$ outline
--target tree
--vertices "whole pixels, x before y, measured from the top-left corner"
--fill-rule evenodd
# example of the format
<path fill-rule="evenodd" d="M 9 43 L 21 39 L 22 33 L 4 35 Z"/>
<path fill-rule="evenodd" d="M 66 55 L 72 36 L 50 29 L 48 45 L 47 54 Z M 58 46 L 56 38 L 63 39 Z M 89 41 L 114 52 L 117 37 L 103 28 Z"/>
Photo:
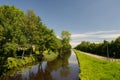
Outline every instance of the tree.
<path fill-rule="evenodd" d="M 120 36 L 115 40 L 114 44 L 114 48 L 113 46 L 114 52 L 115 52 L 117 57 L 120 57 Z"/>
<path fill-rule="evenodd" d="M 71 37 L 71 36 L 70 32 L 66 31 L 62 31 L 61 36 L 63 48 L 65 50 L 66 49 L 70 49 L 71 47 L 70 43 Z"/>
<path fill-rule="evenodd" d="M 120 58 L 120 37 L 118 37 L 118 39 L 117 37 L 115 41 L 113 40 L 110 42 L 109 42 L 105 40 L 101 43 L 95 44 L 97 43 L 90 43 L 89 41 L 89 45 L 86 41 L 82 41 L 81 44 L 78 45 L 74 48 L 82 51 L 89 52 L 95 54 L 97 54 L 102 56 L 111 57 L 115 57 L 113 58 L 117 57 L 115 58 Z"/>
<path fill-rule="evenodd" d="M 47 49 L 48 49 L 52 51 L 59 51 L 63 46 L 66 49 L 70 49 L 70 47 L 71 47 L 69 43 L 71 39 L 70 36 L 72 35 L 67 31 L 63 31 L 62 34 L 62 41 L 56 37 L 56 36 L 53 30 L 49 29 L 47 26 L 43 25 L 40 17 L 35 14 L 33 10 L 28 10 L 27 13 L 25 13 L 21 10 L 13 6 L 3 5 L 5 6 L 0 6 L 0 58 L 3 54 L 6 55 L 8 56 L 6 57 L 15 57 L 17 55 L 23 55 L 24 57 L 24 54 L 31 53 L 32 52 L 33 54 L 33 46 L 35 51 L 37 46 L 37 50 L 38 50 L 42 52 Z M 29 55 L 31 54 L 27 54 Z"/>
<path fill-rule="evenodd" d="M 66 31 L 62 31 L 61 36 L 62 40 L 66 41 L 66 43 L 69 43 L 71 39 L 71 36 L 70 32 Z"/>
<path fill-rule="evenodd" d="M 1 35 L 0 41 L 1 45 L 1 49 L 4 49 L 0 51 L 2 51 L 6 53 L 6 52 L 10 53 L 8 52 L 9 50 L 13 51 L 13 54 L 15 49 L 19 47 L 20 44 L 18 43 L 21 41 L 21 37 L 22 39 L 24 38 L 20 36 L 24 36 L 22 32 L 23 29 L 21 29 L 21 26 L 20 26 L 22 22 L 22 20 L 24 16 L 23 10 L 22 12 L 20 9 L 19 9 L 13 6 L 9 6 L 6 5 L 2 6 L 0 8 L 0 16 L 1 14 L 0 21 L 0 30 L 1 28 L 0 33 L 1 33 L 0 37 Z M 24 42 L 23 40 L 22 42 Z M 18 46 L 16 46 L 17 44 Z"/>
<path fill-rule="evenodd" d="M 3 51 L 6 57 L 16 57 L 17 45 L 18 44 L 12 43 L 6 43 L 3 47 L 4 51 Z"/>
<path fill-rule="evenodd" d="M 27 38 L 28 40 L 29 38 L 29 44 L 30 42 L 32 46 L 32 44 L 37 44 L 38 42 L 36 41 L 40 38 L 39 35 L 39 31 L 38 33 L 39 29 L 38 27 L 41 20 L 38 16 L 36 16 L 33 10 L 28 10 L 26 15 L 27 21 L 26 20 L 25 34 Z M 35 35 L 36 35 L 36 36 L 35 37 Z M 33 37 L 34 37 L 34 38 L 33 39 Z"/>

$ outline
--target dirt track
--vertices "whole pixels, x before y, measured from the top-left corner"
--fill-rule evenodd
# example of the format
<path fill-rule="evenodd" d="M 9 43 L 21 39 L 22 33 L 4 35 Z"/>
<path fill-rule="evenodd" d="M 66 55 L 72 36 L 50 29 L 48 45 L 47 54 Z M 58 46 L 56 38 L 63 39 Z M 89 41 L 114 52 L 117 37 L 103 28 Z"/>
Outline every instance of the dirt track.
<path fill-rule="evenodd" d="M 120 59 L 109 58 L 97 55 L 89 53 L 83 52 L 85 54 L 99 59 L 104 60 L 113 61 L 120 62 Z"/>

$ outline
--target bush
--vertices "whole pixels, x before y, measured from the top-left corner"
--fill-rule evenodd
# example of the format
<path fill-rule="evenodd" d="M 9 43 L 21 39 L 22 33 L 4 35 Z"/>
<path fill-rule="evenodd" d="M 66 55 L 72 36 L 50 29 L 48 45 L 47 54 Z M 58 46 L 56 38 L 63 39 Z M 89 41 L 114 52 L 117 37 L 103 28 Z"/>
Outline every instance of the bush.
<path fill-rule="evenodd" d="M 7 61 L 6 65 L 7 69 L 11 69 L 24 66 L 25 65 L 31 63 L 35 61 L 35 58 L 32 56 L 28 57 L 25 57 L 22 59 L 10 57 L 7 59 Z"/>

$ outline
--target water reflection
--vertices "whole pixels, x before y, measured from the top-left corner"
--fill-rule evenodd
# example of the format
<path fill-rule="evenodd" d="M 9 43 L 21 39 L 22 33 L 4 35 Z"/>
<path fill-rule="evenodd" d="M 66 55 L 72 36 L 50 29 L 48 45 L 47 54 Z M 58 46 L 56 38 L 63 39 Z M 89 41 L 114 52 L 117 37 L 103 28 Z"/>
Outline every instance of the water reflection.
<path fill-rule="evenodd" d="M 65 77 L 67 77 L 70 73 L 70 69 L 68 65 L 69 65 L 68 58 L 70 57 L 71 53 L 67 53 L 60 55 L 58 58 L 53 61 L 49 62 L 48 61 L 45 69 L 45 70 L 50 72 L 51 73 L 52 73 L 53 78 L 54 76 L 54 72 L 56 75 L 56 73 L 60 74 L 60 76 L 64 78 Z"/>
<path fill-rule="evenodd" d="M 4 78 L 1 78 L 0 80 L 79 80 L 78 77 L 78 71 L 79 73 L 78 67 L 77 60 L 75 55 L 71 54 L 71 52 L 63 54 L 62 54 L 56 59 L 50 62 L 44 62 L 44 61 L 39 63 L 35 65 L 31 68 L 27 68 L 22 70 L 20 74 L 20 72 L 16 72 L 15 74 L 8 76 Z M 71 64 L 71 60 L 73 60 L 74 58 L 76 62 L 74 63 L 72 62 Z"/>

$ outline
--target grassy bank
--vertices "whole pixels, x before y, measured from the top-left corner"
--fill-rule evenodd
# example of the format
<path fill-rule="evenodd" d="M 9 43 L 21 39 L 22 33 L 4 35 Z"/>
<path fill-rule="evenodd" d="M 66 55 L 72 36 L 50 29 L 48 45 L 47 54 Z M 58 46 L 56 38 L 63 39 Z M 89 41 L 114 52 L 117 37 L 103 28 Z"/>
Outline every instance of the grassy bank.
<path fill-rule="evenodd" d="M 20 58 L 15 57 L 17 58 L 10 57 L 8 58 L 5 64 L 3 70 L 4 68 L 4 73 L 3 71 L 2 75 L 8 75 L 12 73 L 14 69 L 15 70 L 19 70 L 27 66 L 35 64 L 36 61 L 38 61 L 38 57 L 34 55 L 35 56 L 31 55 L 33 56 L 27 56 L 23 58 L 19 57 Z M 46 61 L 51 61 L 57 58 L 57 57 L 59 53 L 57 52 L 55 53 L 51 51 L 46 50 L 45 52 L 44 50 L 43 56 L 43 60 Z M 39 55 L 38 53 L 37 55 Z"/>
<path fill-rule="evenodd" d="M 6 65 L 5 65 L 7 69 L 11 69 L 18 68 L 31 63 L 35 62 L 35 58 L 38 58 L 35 56 L 29 56 L 27 57 L 22 58 L 24 59 L 20 58 L 17 58 L 9 57 L 6 62 Z M 43 60 L 47 61 L 51 61 L 57 58 L 58 54 L 57 52 L 55 53 L 51 51 L 48 52 L 47 49 L 45 52 L 44 50 L 43 56 Z M 41 58 L 42 58 L 42 57 L 41 56 Z"/>
<path fill-rule="evenodd" d="M 59 54 L 58 52 L 53 52 L 51 51 L 47 52 L 49 51 L 44 51 L 43 57 L 44 55 L 43 60 L 48 61 L 52 61 L 56 59 Z"/>
<path fill-rule="evenodd" d="M 19 58 L 15 58 L 11 57 L 8 58 L 7 61 L 6 65 L 5 65 L 7 69 L 9 69 L 18 68 L 33 62 L 35 61 L 35 57 L 34 56 L 30 56 L 28 57 L 24 57 L 23 59 Z"/>
<path fill-rule="evenodd" d="M 80 64 L 79 64 L 81 72 L 80 72 L 79 76 L 81 79 L 82 80 L 120 80 L 120 63 L 114 62 L 110 62 L 102 60 L 100 60 L 96 58 L 86 55 L 79 51 L 75 50 L 74 50 L 78 58 L 78 60 Z"/>

